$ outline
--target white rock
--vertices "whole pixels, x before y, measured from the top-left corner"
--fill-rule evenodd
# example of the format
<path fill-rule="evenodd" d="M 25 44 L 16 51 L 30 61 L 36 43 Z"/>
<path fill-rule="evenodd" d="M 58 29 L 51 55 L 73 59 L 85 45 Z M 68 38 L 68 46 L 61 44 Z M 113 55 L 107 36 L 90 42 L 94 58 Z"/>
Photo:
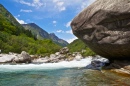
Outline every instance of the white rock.
<path fill-rule="evenodd" d="M 55 54 L 56 56 L 60 55 L 60 52 L 56 52 Z"/>
<path fill-rule="evenodd" d="M 38 58 L 40 59 L 36 59 L 31 62 L 33 63 L 46 63 L 50 60 L 43 58 Z"/>
<path fill-rule="evenodd" d="M 60 53 L 63 54 L 67 54 L 69 52 L 69 48 L 67 47 L 63 47 L 65 48 L 60 49 Z"/>
<path fill-rule="evenodd" d="M 50 57 L 52 59 L 56 57 L 56 55 L 55 54 L 51 54 Z"/>
<path fill-rule="evenodd" d="M 2 54 L 0 58 L 0 63 L 4 63 L 11 62 L 13 61 L 13 59 L 17 56 L 13 55 Z"/>
<path fill-rule="evenodd" d="M 80 61 L 83 57 L 81 55 L 77 55 L 75 58 L 75 60 Z"/>

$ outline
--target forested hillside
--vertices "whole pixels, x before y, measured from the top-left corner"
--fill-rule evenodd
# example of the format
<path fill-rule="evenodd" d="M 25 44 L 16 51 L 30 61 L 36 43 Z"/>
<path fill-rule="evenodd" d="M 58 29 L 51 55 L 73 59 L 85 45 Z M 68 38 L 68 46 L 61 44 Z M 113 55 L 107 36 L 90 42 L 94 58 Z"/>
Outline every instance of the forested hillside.
<path fill-rule="evenodd" d="M 11 13 L 7 11 L 4 7 L 5 6 L 0 5 L 0 48 L 2 51 L 2 53 L 6 53 L 11 52 L 20 53 L 21 51 L 25 51 L 31 54 L 48 54 L 58 51 L 61 47 L 54 43 L 50 40 L 44 39 L 46 40 L 39 40 L 32 34 L 30 30 L 25 30 L 23 26 L 16 21 L 16 20 Z"/>
<path fill-rule="evenodd" d="M 68 47 L 70 50 L 70 52 L 80 52 L 85 51 L 81 54 L 84 56 L 91 56 L 96 55 L 93 51 L 88 48 L 87 45 L 86 45 L 79 39 L 74 40 L 72 43 L 71 42 L 68 46 Z"/>

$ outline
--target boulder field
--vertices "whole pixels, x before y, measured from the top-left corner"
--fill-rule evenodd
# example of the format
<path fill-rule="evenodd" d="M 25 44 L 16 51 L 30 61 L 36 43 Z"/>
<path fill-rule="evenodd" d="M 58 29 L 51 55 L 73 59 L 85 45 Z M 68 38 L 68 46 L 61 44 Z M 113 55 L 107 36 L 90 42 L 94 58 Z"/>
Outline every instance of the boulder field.
<path fill-rule="evenodd" d="M 43 57 L 39 55 L 30 55 L 26 52 L 24 51 L 20 52 L 22 53 L 20 54 L 9 52 L 9 54 L 0 54 L 0 64 L 7 63 L 32 63 L 36 64 L 45 63 L 55 63 L 63 61 L 70 61 L 74 60 L 79 61 L 82 59 L 83 59 L 83 57 L 80 52 L 75 52 L 71 53 L 69 52 L 69 48 L 65 47 L 61 49 L 60 48 L 59 52 L 53 53 L 55 54 L 50 54 L 50 56 L 47 56 Z"/>
<path fill-rule="evenodd" d="M 76 36 L 79 38 L 88 45 L 89 49 L 90 48 L 96 53 L 100 55 L 109 59 L 130 59 L 130 0 L 96 0 L 96 1 L 86 8 L 80 13 L 75 17 L 71 23 L 72 30 L 75 36 Z"/>

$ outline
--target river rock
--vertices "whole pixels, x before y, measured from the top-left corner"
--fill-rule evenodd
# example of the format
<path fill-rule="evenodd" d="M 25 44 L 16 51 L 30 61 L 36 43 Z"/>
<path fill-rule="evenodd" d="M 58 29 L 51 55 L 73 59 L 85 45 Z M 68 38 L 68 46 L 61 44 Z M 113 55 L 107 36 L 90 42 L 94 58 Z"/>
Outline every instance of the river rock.
<path fill-rule="evenodd" d="M 24 51 L 22 51 L 20 55 L 16 55 L 18 56 L 14 58 L 13 62 L 20 63 L 30 63 L 31 61 L 31 56 L 27 53 Z"/>
<path fill-rule="evenodd" d="M 115 73 L 122 74 L 128 76 L 129 75 L 130 77 L 130 61 L 128 60 L 113 60 L 110 65 L 104 67 L 105 70 L 111 70 L 113 72 L 117 72 Z"/>
<path fill-rule="evenodd" d="M 106 57 L 110 59 L 129 59 L 130 57 L 130 0 L 96 0 L 95 2 L 86 8 L 79 14 L 75 17 L 71 23 L 72 30 L 74 34 L 84 42 L 86 43 L 89 48 L 90 48 L 96 53 L 104 57 Z"/>
<path fill-rule="evenodd" d="M 83 58 L 81 54 L 79 54 L 75 56 L 75 60 L 79 61 Z"/>
<path fill-rule="evenodd" d="M 55 59 L 56 57 L 56 55 L 55 54 L 51 54 L 50 57 L 51 59 Z"/>
<path fill-rule="evenodd" d="M 65 48 L 60 49 L 59 53 L 60 51 L 60 54 L 67 54 L 69 52 L 69 48 L 67 47 L 63 47 Z"/>
<path fill-rule="evenodd" d="M 32 63 L 37 64 L 44 63 L 48 63 L 49 61 L 49 59 L 45 58 L 40 58 L 32 60 Z"/>
<path fill-rule="evenodd" d="M 2 54 L 0 56 L 0 63 L 9 63 L 13 61 L 13 59 L 17 56 L 14 55 Z"/>
<path fill-rule="evenodd" d="M 60 55 L 60 52 L 56 52 L 55 54 L 56 56 Z"/>
<path fill-rule="evenodd" d="M 38 59 L 40 57 L 37 55 L 29 55 L 31 56 L 31 60 Z"/>

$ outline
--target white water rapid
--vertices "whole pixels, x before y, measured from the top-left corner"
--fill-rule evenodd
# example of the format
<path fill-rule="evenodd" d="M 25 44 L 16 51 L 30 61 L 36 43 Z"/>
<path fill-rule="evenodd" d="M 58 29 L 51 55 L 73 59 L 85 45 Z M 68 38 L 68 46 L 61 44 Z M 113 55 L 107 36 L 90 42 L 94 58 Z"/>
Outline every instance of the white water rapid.
<path fill-rule="evenodd" d="M 105 65 L 102 63 L 108 63 L 108 60 L 104 58 L 98 58 L 98 56 L 94 59 L 90 56 L 84 59 L 79 60 L 81 61 L 72 60 L 74 61 L 64 61 L 56 63 L 49 63 L 35 64 L 18 64 L 14 65 L 8 64 L 4 64 L 0 65 L 0 69 L 1 73 L 3 70 L 4 72 L 7 71 L 7 72 L 12 71 L 20 71 L 35 70 L 44 70 L 55 69 L 70 68 L 83 68 L 81 67 L 92 68 L 93 67 L 92 63 L 93 61 L 93 63 L 96 62 L 96 64 L 96 65 L 101 66 Z M 97 63 L 98 60 L 100 62 Z"/>

